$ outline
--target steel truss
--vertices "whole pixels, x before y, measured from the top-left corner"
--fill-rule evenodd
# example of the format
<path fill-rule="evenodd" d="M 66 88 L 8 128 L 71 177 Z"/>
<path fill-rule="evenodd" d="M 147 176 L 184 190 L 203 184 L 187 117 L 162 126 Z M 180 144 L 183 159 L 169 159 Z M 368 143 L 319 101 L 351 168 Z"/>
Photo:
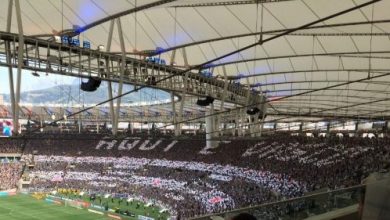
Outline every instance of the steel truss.
<path fill-rule="evenodd" d="M 183 69 L 176 68 L 173 66 L 156 64 L 128 57 L 123 58 L 123 55 L 115 55 L 108 52 L 86 49 L 78 47 L 74 47 L 54 42 L 24 36 L 25 49 L 21 63 L 17 60 L 19 44 L 18 35 L 4 32 L 0 32 L 0 41 L 10 44 L 10 51 L 7 51 L 6 47 L 0 45 L 0 66 L 11 67 L 16 67 L 21 64 L 23 69 L 42 72 L 85 78 L 92 77 L 97 77 L 103 80 L 113 82 L 120 82 L 120 71 L 123 59 L 125 66 L 125 70 L 123 78 L 123 83 L 138 86 L 146 86 L 182 94 L 184 88 L 186 94 L 200 97 L 211 96 L 217 99 L 221 99 L 226 96 L 226 101 L 240 105 L 245 105 L 248 98 L 248 88 L 238 84 L 233 84 L 228 81 L 214 78 L 208 78 L 194 72 L 188 72 L 183 75 Z M 156 84 L 152 83 L 171 75 L 175 75 L 170 79 Z M 6 56 L 7 52 L 10 54 L 11 60 L 7 63 Z M 256 98 L 257 94 L 249 93 L 250 98 Z M 183 88 L 185 84 L 187 87 Z"/>

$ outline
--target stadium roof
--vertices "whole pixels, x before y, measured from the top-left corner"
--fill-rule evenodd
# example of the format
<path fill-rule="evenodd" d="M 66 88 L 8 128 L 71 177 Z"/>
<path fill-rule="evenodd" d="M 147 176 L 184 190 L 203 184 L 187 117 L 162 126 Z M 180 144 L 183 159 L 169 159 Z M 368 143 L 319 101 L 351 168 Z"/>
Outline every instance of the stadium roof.
<path fill-rule="evenodd" d="M 242 83 L 264 91 L 271 100 L 286 96 L 292 96 L 282 100 L 271 102 L 269 113 L 294 116 L 326 115 L 358 117 L 388 117 L 390 72 L 390 0 L 382 0 L 311 26 L 296 31 L 220 60 L 214 63 L 214 74 L 223 77 L 224 72 L 232 78 L 238 77 Z M 199 64 L 243 47 L 303 25 L 367 2 L 369 0 L 257 0 L 238 1 L 226 0 L 137 0 L 117 0 L 113 1 L 101 0 L 20 0 L 23 22 L 24 34 L 48 39 L 55 33 L 63 33 L 78 24 L 81 39 L 89 40 L 94 48 L 107 43 L 109 24 L 108 20 L 120 14 L 127 51 L 131 54 L 138 51 L 153 50 L 158 47 L 162 48 L 162 58 L 169 61 L 175 48 L 177 50 L 175 62 L 177 66 L 186 66 L 184 52 L 187 56 L 189 66 Z M 0 7 L 0 29 L 5 31 L 6 23 L 7 7 Z M 120 51 L 119 38 L 114 34 L 112 52 Z M 18 33 L 16 19 L 13 18 L 11 32 Z"/>

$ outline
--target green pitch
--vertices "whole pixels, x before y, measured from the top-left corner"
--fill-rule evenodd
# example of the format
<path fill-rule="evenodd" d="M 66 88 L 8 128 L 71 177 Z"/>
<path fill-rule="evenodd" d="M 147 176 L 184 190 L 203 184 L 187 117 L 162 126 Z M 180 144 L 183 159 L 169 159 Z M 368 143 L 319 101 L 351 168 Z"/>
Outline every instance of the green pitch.
<path fill-rule="evenodd" d="M 28 195 L 16 195 L 18 196 L 4 197 L 0 197 L 0 220 L 100 220 L 113 219 L 83 210 L 77 209 L 72 207 L 48 203 L 42 200 L 38 200 Z M 124 210 L 127 209 L 135 214 L 141 214 L 150 213 L 150 216 L 156 219 L 167 219 L 168 215 L 167 213 L 161 214 L 158 213 L 158 208 L 146 207 L 142 205 L 140 209 L 136 209 L 134 204 L 130 206 L 125 206 L 123 203 L 120 205 L 109 204 L 112 207 L 118 206 Z M 134 217 L 127 217 L 121 216 L 122 218 L 132 220 L 137 218 Z"/>
<path fill-rule="evenodd" d="M 164 220 L 168 219 L 169 215 L 168 213 L 163 213 L 161 214 L 159 213 L 160 209 L 159 207 L 146 207 L 144 203 L 137 201 L 135 201 L 131 202 L 127 205 L 126 201 L 119 202 L 119 199 L 103 198 L 102 199 L 100 204 L 99 204 L 97 198 L 93 204 L 97 205 L 107 204 L 109 208 L 113 209 L 117 209 L 118 208 L 123 211 L 127 210 L 137 216 L 138 215 L 148 216 L 153 218 L 157 220 Z M 71 193 L 66 196 L 62 194 L 57 194 L 57 196 L 61 196 L 76 200 L 76 199 L 81 200 L 88 202 L 91 202 L 88 195 L 82 196 L 81 196 Z M 139 219 L 135 217 L 124 217 L 123 215 L 120 217 L 129 219 L 134 220 Z M 139 208 L 138 209 L 136 203 L 140 204 Z"/>
<path fill-rule="evenodd" d="M 47 203 L 41 200 L 37 200 L 29 196 L 25 195 L 16 195 L 18 196 L 4 197 L 0 197 L 0 220 L 105 220 L 109 218 L 97 214 L 91 213 L 85 210 L 80 210 L 75 208 L 52 204 Z"/>
<path fill-rule="evenodd" d="M 16 195 L 18 196 L 4 197 L 0 197 L 0 220 L 93 220 L 101 220 L 112 219 L 108 217 L 89 212 L 83 209 L 78 209 L 68 206 L 54 204 L 48 203 L 42 200 L 38 200 L 28 195 Z M 112 204 L 110 199 L 104 199 L 103 202 L 108 202 L 110 207 L 111 208 L 118 207 L 124 210 L 128 210 L 137 215 L 139 214 L 149 216 L 156 219 L 167 219 L 169 216 L 168 212 L 160 215 L 158 207 L 146 207 L 142 204 L 140 208 L 136 208 L 134 203 L 128 206 L 123 203 L 119 205 L 116 199 Z M 128 220 L 138 219 L 135 217 L 128 217 L 120 216 L 124 219 L 130 219 Z M 85 197 L 84 200 L 87 201 L 87 197 Z"/>

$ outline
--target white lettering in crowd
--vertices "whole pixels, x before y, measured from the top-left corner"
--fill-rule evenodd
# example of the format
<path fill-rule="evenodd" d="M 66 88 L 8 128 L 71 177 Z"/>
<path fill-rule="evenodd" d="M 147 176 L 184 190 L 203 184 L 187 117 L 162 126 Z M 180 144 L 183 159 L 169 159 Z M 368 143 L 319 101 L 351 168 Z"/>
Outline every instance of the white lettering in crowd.
<path fill-rule="evenodd" d="M 128 143 L 129 139 L 126 139 L 122 141 L 118 147 L 118 150 L 130 150 L 134 148 L 140 141 L 141 140 L 132 140 L 132 142 L 130 143 Z"/>
<path fill-rule="evenodd" d="M 254 145 L 254 146 L 248 149 L 244 152 L 242 156 L 244 157 L 251 156 L 255 154 L 257 154 L 261 153 L 264 149 L 258 150 L 255 149 L 258 147 L 262 147 L 265 143 L 266 142 L 261 142 Z M 263 147 L 266 148 L 268 148 L 268 146 Z"/>
<path fill-rule="evenodd" d="M 373 150 L 373 147 L 360 146 L 356 146 L 353 148 L 346 148 L 340 144 L 340 146 L 326 147 L 324 143 L 305 144 L 301 144 L 297 142 L 285 143 L 276 141 L 269 143 L 263 141 L 257 143 L 245 150 L 241 157 L 255 157 L 259 159 L 274 159 L 285 162 L 295 160 L 302 164 L 312 164 L 318 167 L 325 166 L 341 160 L 346 157 L 353 158 L 369 150 Z M 119 142 L 118 140 L 110 140 L 107 138 L 100 140 L 95 149 L 100 150 L 98 149 L 112 150 L 116 149 L 121 151 L 126 150 L 130 150 L 138 148 L 141 151 L 149 151 L 158 149 L 158 145 L 161 151 L 166 152 L 171 151 L 178 141 L 174 140 L 167 145 L 163 144 L 163 138 L 156 141 L 148 140 L 143 140 L 138 137 L 136 138 L 126 138 Z M 217 153 L 214 148 L 209 148 L 205 146 L 197 153 L 204 155 L 212 155 Z"/>
<path fill-rule="evenodd" d="M 161 144 L 163 140 L 161 139 L 160 139 L 155 142 L 154 143 L 149 140 L 144 140 L 144 141 L 139 138 L 126 138 L 121 141 L 117 147 L 118 150 L 130 150 L 134 149 L 138 145 L 139 145 L 138 149 L 143 151 L 147 151 L 154 150 L 157 146 Z M 111 150 L 115 147 L 118 142 L 118 140 L 108 140 L 104 138 L 100 140 L 95 148 L 97 150 L 103 149 L 107 150 Z M 163 149 L 164 152 L 167 152 L 173 148 L 178 142 L 177 140 L 174 140 Z"/>
<path fill-rule="evenodd" d="M 164 150 L 164 152 L 167 152 L 177 143 L 179 142 L 176 140 L 172 141 Z"/>
<path fill-rule="evenodd" d="M 109 150 L 111 150 L 117 142 L 117 140 L 115 140 L 107 141 L 103 139 L 102 141 L 101 139 L 96 147 L 97 150 L 101 149 L 101 148 Z"/>
<path fill-rule="evenodd" d="M 215 147 L 209 147 L 205 146 L 200 152 L 199 150 L 199 154 L 207 155 L 212 154 L 216 153 L 210 150 L 215 149 Z"/>
<path fill-rule="evenodd" d="M 154 144 L 149 144 L 150 142 L 150 140 L 146 140 L 139 148 L 139 150 L 148 151 L 148 150 L 152 150 L 158 145 L 163 141 L 161 140 L 156 141 Z"/>

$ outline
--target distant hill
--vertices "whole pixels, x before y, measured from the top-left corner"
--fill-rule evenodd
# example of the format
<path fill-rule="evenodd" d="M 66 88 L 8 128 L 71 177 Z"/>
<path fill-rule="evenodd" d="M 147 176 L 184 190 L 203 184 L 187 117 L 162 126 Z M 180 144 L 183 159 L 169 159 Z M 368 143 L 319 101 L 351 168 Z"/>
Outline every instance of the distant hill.
<path fill-rule="evenodd" d="M 94 92 L 85 92 L 79 89 L 80 85 L 60 85 L 45 89 L 23 92 L 21 94 L 21 103 L 46 104 L 65 104 L 69 105 L 81 103 L 82 104 L 94 104 L 108 99 L 108 86 L 106 82 L 102 82 L 101 86 Z M 122 103 L 130 103 L 144 101 L 154 101 L 166 99 L 170 98 L 170 94 L 164 91 L 152 89 L 153 88 L 145 88 L 141 90 L 122 97 Z M 123 93 L 132 90 L 134 86 L 126 85 L 123 88 Z M 10 94 L 1 94 L 3 97 L 5 102 L 10 102 Z M 117 89 L 118 91 L 117 85 L 113 85 L 114 95 L 115 97 Z"/>

